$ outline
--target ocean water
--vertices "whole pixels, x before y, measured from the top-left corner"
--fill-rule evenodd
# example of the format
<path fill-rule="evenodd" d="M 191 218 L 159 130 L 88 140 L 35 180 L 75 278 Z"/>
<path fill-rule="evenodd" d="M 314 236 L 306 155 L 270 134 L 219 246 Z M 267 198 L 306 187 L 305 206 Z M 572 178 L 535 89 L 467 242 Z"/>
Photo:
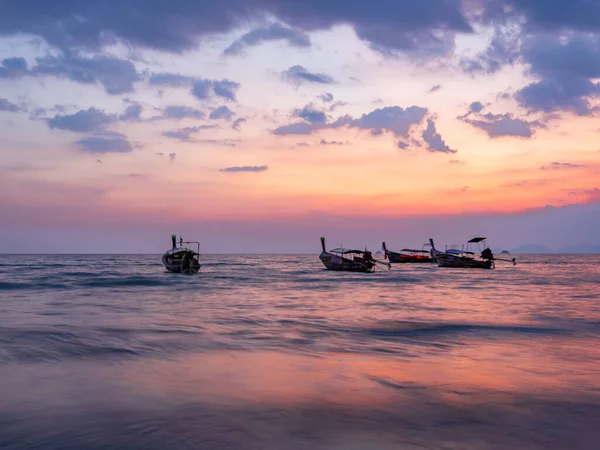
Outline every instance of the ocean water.
<path fill-rule="evenodd" d="M 521 256 L 517 265 L 499 264 L 495 271 L 443 269 L 430 265 L 399 265 L 371 274 L 325 272 L 317 256 L 202 256 L 202 273 L 192 276 L 165 273 L 158 256 L 70 255 L 0 255 L 0 449 L 419 449 L 600 449 L 600 256 Z"/>

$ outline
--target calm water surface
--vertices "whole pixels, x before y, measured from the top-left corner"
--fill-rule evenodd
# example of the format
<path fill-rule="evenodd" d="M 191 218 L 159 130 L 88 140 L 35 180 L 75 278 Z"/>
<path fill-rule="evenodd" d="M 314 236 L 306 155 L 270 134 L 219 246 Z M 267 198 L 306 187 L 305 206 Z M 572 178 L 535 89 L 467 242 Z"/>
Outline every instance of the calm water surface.
<path fill-rule="evenodd" d="M 0 255 L 0 448 L 15 449 L 399 449 L 600 449 L 600 256 L 522 256 L 517 266 L 501 265 L 494 271 L 442 269 L 432 266 L 397 266 L 371 275 L 323 271 L 317 256 L 203 256 L 202 273 L 192 277 L 165 273 L 158 256 Z"/>

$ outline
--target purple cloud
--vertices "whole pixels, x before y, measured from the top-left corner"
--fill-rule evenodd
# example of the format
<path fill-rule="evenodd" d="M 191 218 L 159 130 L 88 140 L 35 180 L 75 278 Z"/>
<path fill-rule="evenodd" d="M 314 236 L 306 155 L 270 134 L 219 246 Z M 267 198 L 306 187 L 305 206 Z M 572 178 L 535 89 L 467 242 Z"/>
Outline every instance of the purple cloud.
<path fill-rule="evenodd" d="M 76 113 L 69 115 L 56 115 L 52 118 L 46 120 L 50 128 L 85 133 L 101 131 L 107 128 L 118 120 L 116 116 L 105 112 L 93 107 L 86 110 L 81 110 Z"/>
<path fill-rule="evenodd" d="M 181 53 L 196 47 L 203 37 L 226 34 L 242 23 L 252 23 L 271 16 L 299 32 L 327 30 L 336 25 L 343 24 L 352 27 L 359 38 L 368 42 L 373 48 L 414 52 L 422 48 L 435 54 L 446 50 L 454 34 L 471 32 L 472 28 L 463 12 L 463 3 L 459 0 L 422 0 L 418 2 L 372 0 L 367 7 L 362 2 L 324 2 L 320 0 L 309 0 L 301 2 L 270 0 L 226 0 L 210 3 L 191 0 L 179 0 L 168 2 L 161 0 L 149 0 L 143 3 L 127 1 L 119 2 L 88 1 L 84 2 L 55 2 L 51 8 L 47 8 L 47 0 L 31 0 L 26 9 L 14 1 L 3 6 L 0 35 L 31 34 L 41 37 L 49 44 L 66 52 L 76 49 L 95 53 L 120 41 L 130 47 L 143 47 L 165 52 Z M 244 46 L 278 35 L 296 45 L 305 45 L 306 39 L 289 33 L 283 37 L 283 31 L 257 32 L 245 37 Z"/>
<path fill-rule="evenodd" d="M 319 99 L 325 103 L 330 103 L 334 100 L 334 96 L 332 93 L 326 92 L 328 93 L 323 93 L 318 96 Z"/>
<path fill-rule="evenodd" d="M 282 78 L 287 81 L 295 85 L 298 85 L 306 83 L 321 84 L 333 84 L 335 83 L 334 79 L 330 76 L 326 74 L 322 73 L 314 73 L 310 72 L 302 66 L 298 65 L 290 67 L 287 71 L 282 72 Z"/>
<path fill-rule="evenodd" d="M 515 117 L 511 114 L 494 114 L 490 113 L 484 114 L 475 114 L 476 118 L 469 118 L 474 110 L 472 109 L 468 113 L 458 118 L 484 131 L 490 138 L 507 137 L 513 137 L 532 138 L 537 128 L 546 128 L 545 124 L 539 121 L 530 121 Z"/>
<path fill-rule="evenodd" d="M 210 129 L 219 128 L 219 125 L 198 125 L 200 126 L 187 127 L 176 130 L 165 131 L 160 134 L 165 137 L 178 140 L 184 142 L 188 142 L 192 140 L 191 135 L 203 130 Z"/>
<path fill-rule="evenodd" d="M 64 56 L 48 56 L 37 59 L 37 64 L 31 68 L 30 74 L 36 76 L 54 76 L 58 78 L 65 78 L 83 84 L 101 84 L 109 95 L 117 95 L 133 91 L 135 82 L 140 81 L 141 77 L 131 61 L 105 56 L 96 56 L 89 58 L 68 54 Z"/>
<path fill-rule="evenodd" d="M 456 153 L 457 151 L 450 148 L 444 141 L 439 133 L 437 133 L 435 124 L 432 119 L 428 119 L 427 123 L 427 127 L 422 135 L 423 139 L 427 144 L 427 150 L 431 152 Z"/>
<path fill-rule="evenodd" d="M 226 106 L 220 106 L 212 111 L 209 116 L 209 119 L 214 120 L 222 119 L 227 121 L 231 121 L 235 113 L 232 111 Z"/>
<path fill-rule="evenodd" d="M 301 109 L 297 109 L 293 111 L 292 115 L 300 118 L 310 123 L 317 124 L 321 124 L 326 122 L 327 118 L 324 112 L 314 109 L 312 105 L 308 105 Z"/>
<path fill-rule="evenodd" d="M 4 98 L 0 98 L 0 113 L 1 111 L 10 112 L 18 112 L 22 111 L 22 109 L 19 105 L 15 104 Z"/>
<path fill-rule="evenodd" d="M 19 57 L 4 58 L 0 63 L 0 78 L 16 78 L 28 74 L 28 67 L 27 62 L 25 58 Z"/>
<path fill-rule="evenodd" d="M 186 106 L 176 105 L 172 105 L 165 108 L 162 113 L 163 113 L 162 118 L 171 119 L 181 119 L 190 118 L 199 119 L 203 119 L 207 116 L 204 112 L 194 108 Z"/>
<path fill-rule="evenodd" d="M 85 152 L 96 154 L 113 153 L 124 153 L 132 151 L 133 147 L 129 141 L 125 137 L 125 136 L 119 133 L 106 133 L 106 135 L 101 135 L 84 138 L 76 141 L 76 145 Z"/>
<path fill-rule="evenodd" d="M 242 124 L 248 121 L 247 120 L 246 118 L 237 118 L 232 124 L 232 129 L 237 130 L 235 131 L 240 131 L 241 127 Z"/>
<path fill-rule="evenodd" d="M 235 166 L 222 169 L 219 170 L 222 172 L 234 173 L 249 172 L 254 173 L 263 172 L 269 169 L 267 165 L 262 165 L 264 166 Z"/>
<path fill-rule="evenodd" d="M 571 169 L 587 167 L 584 165 L 565 162 L 553 162 L 548 166 L 546 166 L 540 167 L 540 170 L 550 170 Z"/>
<path fill-rule="evenodd" d="M 230 45 L 224 52 L 225 55 L 238 55 L 243 54 L 245 48 L 259 45 L 265 42 L 274 41 L 285 41 L 290 45 L 294 47 L 311 47 L 311 41 L 309 35 L 302 31 L 287 27 L 278 23 L 274 23 L 264 27 L 255 29 L 245 34 Z"/>

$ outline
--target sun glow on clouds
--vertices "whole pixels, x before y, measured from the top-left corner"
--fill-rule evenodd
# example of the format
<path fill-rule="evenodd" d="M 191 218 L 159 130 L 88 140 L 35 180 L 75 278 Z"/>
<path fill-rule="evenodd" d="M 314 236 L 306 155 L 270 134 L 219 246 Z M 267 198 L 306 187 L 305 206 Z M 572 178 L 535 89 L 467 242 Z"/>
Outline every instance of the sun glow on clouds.
<path fill-rule="evenodd" d="M 491 24 L 475 24 L 475 34 L 457 34 L 454 48 L 446 35 L 433 44 L 421 30 L 392 36 L 386 27 L 376 33 L 361 23 L 327 17 L 331 27 L 294 21 L 279 23 L 274 15 L 267 24 L 253 16 L 243 27 L 233 27 L 201 38 L 182 53 L 128 39 L 67 52 L 68 40 L 42 41 L 39 47 L 5 30 L 0 39 L 0 122 L 2 206 L 15 211 L 11 223 L 21 216 L 26 224 L 54 209 L 56 223 L 86 224 L 93 217 L 159 220 L 167 213 L 173 220 L 248 219 L 326 214 L 350 217 L 399 217 L 473 213 L 503 213 L 594 200 L 600 164 L 593 107 L 599 103 L 588 84 L 589 108 L 576 96 L 529 111 L 524 108 L 523 91 L 533 103 L 538 84 L 524 91 L 540 75 L 545 83 L 559 82 L 567 86 L 568 75 L 583 83 L 585 77 L 578 73 L 552 78 L 541 59 L 555 54 L 540 52 L 530 36 L 518 25 L 499 31 Z M 585 39 L 564 48 L 594 55 L 594 39 Z M 562 55 L 559 40 L 551 50 Z M 459 19 L 452 26 L 461 29 Z"/>

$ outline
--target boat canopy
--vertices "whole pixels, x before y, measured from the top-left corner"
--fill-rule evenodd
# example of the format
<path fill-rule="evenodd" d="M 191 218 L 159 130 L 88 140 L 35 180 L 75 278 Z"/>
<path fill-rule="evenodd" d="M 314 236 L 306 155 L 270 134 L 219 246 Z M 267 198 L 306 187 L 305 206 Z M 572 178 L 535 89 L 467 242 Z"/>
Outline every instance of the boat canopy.
<path fill-rule="evenodd" d="M 468 243 L 478 243 L 486 240 L 488 238 L 484 237 L 477 237 L 468 241 Z"/>

